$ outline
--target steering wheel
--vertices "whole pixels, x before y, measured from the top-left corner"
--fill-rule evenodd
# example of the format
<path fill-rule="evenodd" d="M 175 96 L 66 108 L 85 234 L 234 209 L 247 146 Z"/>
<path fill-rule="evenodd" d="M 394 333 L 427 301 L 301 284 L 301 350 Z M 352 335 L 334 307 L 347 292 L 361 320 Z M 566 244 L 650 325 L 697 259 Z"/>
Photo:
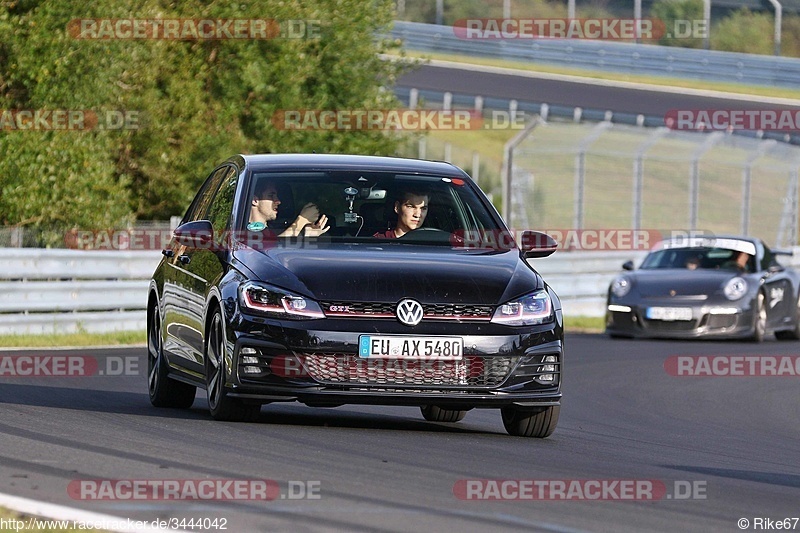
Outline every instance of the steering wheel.
<path fill-rule="evenodd" d="M 400 237 L 399 240 L 426 242 L 445 242 L 450 243 L 451 239 L 451 236 L 449 232 L 437 228 L 427 227 L 418 228 L 407 233 Z"/>

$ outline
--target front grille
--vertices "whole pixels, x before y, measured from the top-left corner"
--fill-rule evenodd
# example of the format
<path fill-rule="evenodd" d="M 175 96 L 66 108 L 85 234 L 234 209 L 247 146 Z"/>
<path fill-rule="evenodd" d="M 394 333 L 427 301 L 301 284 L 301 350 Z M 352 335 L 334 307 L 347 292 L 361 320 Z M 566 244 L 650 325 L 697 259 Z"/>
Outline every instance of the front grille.
<path fill-rule="evenodd" d="M 500 385 L 512 371 L 520 358 L 513 356 L 496 356 L 490 357 L 468 356 L 459 361 L 425 361 L 409 359 L 363 359 L 353 354 L 324 353 L 299 355 L 301 361 L 309 376 L 319 383 L 330 385 L 419 386 L 439 387 L 443 386 L 464 387 L 495 387 Z"/>
<path fill-rule="evenodd" d="M 323 310 L 328 317 L 372 318 L 395 318 L 396 303 L 347 302 L 341 301 L 321 302 Z M 423 304 L 423 320 L 491 320 L 493 313 L 493 307 L 486 305 L 458 304 Z"/>
<path fill-rule="evenodd" d="M 689 331 L 694 330 L 697 326 L 696 320 L 686 321 L 672 321 L 650 320 L 645 320 L 644 323 L 647 329 L 654 331 L 671 332 Z"/>
<path fill-rule="evenodd" d="M 736 315 L 709 315 L 707 323 L 709 329 L 724 329 L 733 327 L 736 325 L 738 318 Z"/>

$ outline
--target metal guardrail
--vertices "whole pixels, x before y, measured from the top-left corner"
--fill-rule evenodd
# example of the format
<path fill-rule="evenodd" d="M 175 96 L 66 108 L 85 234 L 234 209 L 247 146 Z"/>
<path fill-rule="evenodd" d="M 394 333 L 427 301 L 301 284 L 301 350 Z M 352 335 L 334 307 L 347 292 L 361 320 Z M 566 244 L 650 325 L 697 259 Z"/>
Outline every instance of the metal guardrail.
<path fill-rule="evenodd" d="M 0 277 L 6 279 L 0 283 L 0 334 L 40 334 L 67 333 L 82 330 L 90 332 L 125 331 L 143 331 L 146 326 L 146 300 L 148 281 L 160 258 L 159 252 L 99 252 L 64 250 L 16 249 L 0 248 Z M 622 263 L 630 259 L 640 263 L 646 253 L 641 251 L 572 251 L 558 253 L 548 258 L 533 260 L 532 264 L 561 297 L 565 316 L 603 316 L 605 296 L 609 284 L 620 271 Z M 800 268 L 800 247 L 795 247 L 795 256 L 787 263 Z"/>
<path fill-rule="evenodd" d="M 404 42 L 407 49 L 422 51 L 487 57 L 499 60 L 524 61 L 618 73 L 629 73 L 720 82 L 742 83 L 751 85 L 796 88 L 800 85 L 800 59 L 642 44 L 570 39 L 469 40 L 457 37 L 452 27 L 401 21 L 395 21 L 391 36 Z"/>
<path fill-rule="evenodd" d="M 69 333 L 83 330 L 94 333 L 112 331 L 143 331 L 146 326 L 146 299 L 148 282 L 161 256 L 159 250 L 133 252 L 19 248 L 0 248 L 0 334 L 36 334 Z"/>

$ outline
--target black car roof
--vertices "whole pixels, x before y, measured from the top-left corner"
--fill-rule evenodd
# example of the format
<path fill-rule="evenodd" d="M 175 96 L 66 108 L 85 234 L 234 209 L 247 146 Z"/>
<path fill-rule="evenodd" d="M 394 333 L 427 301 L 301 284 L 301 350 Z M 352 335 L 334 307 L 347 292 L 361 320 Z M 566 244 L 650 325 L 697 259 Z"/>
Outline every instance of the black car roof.
<path fill-rule="evenodd" d="M 286 169 L 290 168 L 294 170 L 328 170 L 385 171 L 455 175 L 461 177 L 465 175 L 459 168 L 447 162 L 429 161 L 392 157 L 337 154 L 262 154 L 260 155 L 242 155 L 233 157 L 229 160 L 239 165 L 245 164 L 251 171 L 264 171 Z"/>

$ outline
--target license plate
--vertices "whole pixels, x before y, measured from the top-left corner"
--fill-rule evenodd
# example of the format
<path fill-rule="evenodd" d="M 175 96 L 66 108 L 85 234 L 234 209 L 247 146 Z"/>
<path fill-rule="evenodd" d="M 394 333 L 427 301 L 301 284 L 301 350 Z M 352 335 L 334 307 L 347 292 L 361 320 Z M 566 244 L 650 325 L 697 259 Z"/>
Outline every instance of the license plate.
<path fill-rule="evenodd" d="M 646 318 L 651 320 L 674 321 L 690 321 L 693 317 L 691 308 L 671 307 L 651 307 L 647 309 Z"/>
<path fill-rule="evenodd" d="M 368 358 L 416 359 L 423 360 L 461 360 L 463 352 L 463 340 L 459 337 L 421 337 L 395 336 L 361 335 L 359 345 L 359 358 Z"/>

